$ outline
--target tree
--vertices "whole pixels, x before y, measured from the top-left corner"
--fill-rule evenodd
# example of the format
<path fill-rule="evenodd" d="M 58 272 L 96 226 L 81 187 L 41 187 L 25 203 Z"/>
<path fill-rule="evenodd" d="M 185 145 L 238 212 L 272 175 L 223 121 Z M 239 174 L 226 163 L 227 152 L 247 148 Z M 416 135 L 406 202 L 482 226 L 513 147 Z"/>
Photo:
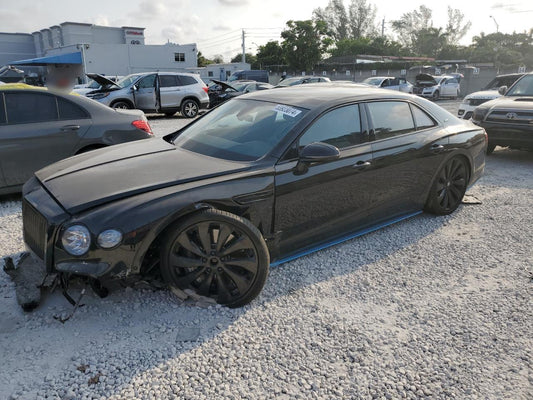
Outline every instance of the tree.
<path fill-rule="evenodd" d="M 255 55 L 249 53 L 245 53 L 246 62 L 250 64 L 251 64 L 251 69 L 260 69 L 259 64 Z M 231 59 L 231 63 L 238 63 L 242 62 L 242 53 L 240 53 Z"/>
<path fill-rule="evenodd" d="M 349 16 L 351 37 L 356 39 L 362 37 L 373 37 L 377 36 L 377 30 L 375 24 L 376 10 L 376 6 L 369 3 L 368 5 L 366 0 L 352 0 L 349 6 Z"/>
<path fill-rule="evenodd" d="M 533 67 L 533 32 L 506 34 L 499 32 L 486 35 L 482 32 L 480 36 L 474 36 L 472 45 L 468 49 L 468 59 L 474 62 L 493 62 L 497 68 L 521 65 L 525 65 L 530 68 Z"/>
<path fill-rule="evenodd" d="M 222 55 L 218 54 L 213 57 L 213 63 L 215 63 L 219 64 L 224 63 L 224 60 Z"/>
<path fill-rule="evenodd" d="M 203 55 L 200 51 L 198 51 L 197 56 L 197 66 L 200 67 L 204 67 L 208 65 L 213 63 L 213 61 L 206 58 Z"/>
<path fill-rule="evenodd" d="M 444 32 L 442 28 L 437 28 L 432 27 L 423 29 L 413 32 L 412 46 L 412 50 L 415 54 L 424 56 L 437 58 L 441 51 L 447 45 L 447 33 Z"/>
<path fill-rule="evenodd" d="M 308 20 L 302 21 L 297 21 L 289 20 L 287 24 L 288 29 L 282 31 L 281 36 L 283 39 L 282 46 L 284 54 L 289 66 L 296 70 L 311 70 L 315 64 L 321 60 L 323 53 L 327 52 L 333 41 L 327 35 L 327 27 L 325 22 Z"/>
<path fill-rule="evenodd" d="M 285 65 L 286 63 L 282 48 L 277 41 L 270 41 L 265 45 L 259 46 L 256 57 L 257 57 L 257 60 L 261 65 L 263 69 L 267 66 L 278 66 Z"/>
<path fill-rule="evenodd" d="M 470 20 L 463 24 L 464 15 L 461 11 L 457 9 L 453 9 L 448 5 L 448 22 L 445 30 L 447 37 L 447 45 L 457 45 L 460 39 L 464 37 L 469 30 L 471 26 Z"/>
<path fill-rule="evenodd" d="M 348 15 L 347 17 L 347 12 L 342 0 L 330 0 L 325 9 L 318 8 L 313 11 L 313 19 L 316 21 L 324 21 L 326 24 L 329 31 L 329 35 L 336 41 L 349 38 L 350 37 Z"/>
<path fill-rule="evenodd" d="M 416 33 L 422 30 L 426 30 L 432 27 L 432 10 L 422 4 L 418 10 L 414 10 L 408 13 L 404 13 L 400 19 L 392 21 L 392 27 L 398 36 L 399 42 L 406 47 L 411 49 L 416 38 Z"/>

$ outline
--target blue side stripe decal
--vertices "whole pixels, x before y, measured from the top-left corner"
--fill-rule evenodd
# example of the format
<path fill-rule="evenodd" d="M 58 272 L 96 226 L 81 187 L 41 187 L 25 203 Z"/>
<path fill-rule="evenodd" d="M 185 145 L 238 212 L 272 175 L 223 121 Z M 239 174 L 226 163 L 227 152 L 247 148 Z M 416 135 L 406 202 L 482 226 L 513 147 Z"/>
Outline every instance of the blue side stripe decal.
<path fill-rule="evenodd" d="M 422 213 L 422 211 L 418 211 L 413 213 L 402 216 L 389 221 L 385 223 L 379 224 L 361 231 L 348 235 L 331 242 L 326 243 L 308 250 L 306 250 L 286 258 L 277 261 L 270 264 L 270 267 L 275 267 L 279 265 L 296 259 L 310 254 L 320 250 L 342 243 L 349 240 L 383 228 L 412 217 L 418 215 Z"/>

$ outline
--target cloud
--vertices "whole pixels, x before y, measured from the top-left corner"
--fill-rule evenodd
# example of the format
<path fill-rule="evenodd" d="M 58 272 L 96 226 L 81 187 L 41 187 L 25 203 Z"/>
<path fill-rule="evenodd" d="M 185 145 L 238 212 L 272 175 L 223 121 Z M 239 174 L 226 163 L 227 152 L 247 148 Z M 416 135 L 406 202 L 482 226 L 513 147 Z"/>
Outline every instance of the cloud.
<path fill-rule="evenodd" d="M 218 1 L 221 5 L 226 6 L 235 7 L 246 6 L 249 4 L 249 0 L 218 0 Z"/>

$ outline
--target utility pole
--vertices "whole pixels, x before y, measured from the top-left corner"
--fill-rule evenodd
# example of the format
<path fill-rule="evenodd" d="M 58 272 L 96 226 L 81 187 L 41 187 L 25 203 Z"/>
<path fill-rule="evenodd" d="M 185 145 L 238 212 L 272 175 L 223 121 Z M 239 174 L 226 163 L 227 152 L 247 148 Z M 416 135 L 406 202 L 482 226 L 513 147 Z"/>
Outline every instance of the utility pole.
<path fill-rule="evenodd" d="M 491 15 L 488 17 L 492 18 L 496 26 L 496 31 L 498 34 L 499 30 L 499 26 L 495 18 Z"/>
<path fill-rule="evenodd" d="M 246 62 L 245 47 L 245 32 L 243 28 L 242 33 L 242 62 L 244 63 Z"/>
<path fill-rule="evenodd" d="M 382 23 L 382 29 L 381 36 L 384 37 L 385 22 L 385 18 L 383 18 Z"/>

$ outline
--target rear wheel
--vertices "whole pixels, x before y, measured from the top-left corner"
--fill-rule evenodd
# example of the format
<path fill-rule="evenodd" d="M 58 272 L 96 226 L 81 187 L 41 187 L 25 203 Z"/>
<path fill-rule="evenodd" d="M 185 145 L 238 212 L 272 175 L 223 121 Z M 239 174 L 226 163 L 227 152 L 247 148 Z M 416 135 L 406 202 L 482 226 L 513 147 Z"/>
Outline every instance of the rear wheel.
<path fill-rule="evenodd" d="M 451 213 L 457 209 L 461 202 L 466 190 L 469 176 L 467 162 L 461 157 L 454 157 L 444 164 L 444 165 L 438 173 L 433 183 L 426 203 L 425 210 L 432 213 L 440 215 L 446 215 Z"/>
<path fill-rule="evenodd" d="M 199 106 L 197 102 L 196 101 L 191 99 L 184 100 L 181 106 L 181 113 L 184 117 L 189 118 L 193 118 L 197 116 L 199 110 Z"/>
<path fill-rule="evenodd" d="M 111 105 L 112 108 L 117 109 L 132 109 L 132 105 L 125 101 L 117 101 Z"/>
<path fill-rule="evenodd" d="M 177 223 L 166 236 L 161 251 L 161 273 L 167 283 L 183 290 L 188 289 L 194 290 L 198 295 L 214 298 L 218 303 L 233 307 L 238 307 L 247 304 L 260 293 L 265 283 L 269 267 L 269 252 L 259 230 L 248 221 L 236 215 L 214 209 L 210 209 L 191 216 Z"/>

